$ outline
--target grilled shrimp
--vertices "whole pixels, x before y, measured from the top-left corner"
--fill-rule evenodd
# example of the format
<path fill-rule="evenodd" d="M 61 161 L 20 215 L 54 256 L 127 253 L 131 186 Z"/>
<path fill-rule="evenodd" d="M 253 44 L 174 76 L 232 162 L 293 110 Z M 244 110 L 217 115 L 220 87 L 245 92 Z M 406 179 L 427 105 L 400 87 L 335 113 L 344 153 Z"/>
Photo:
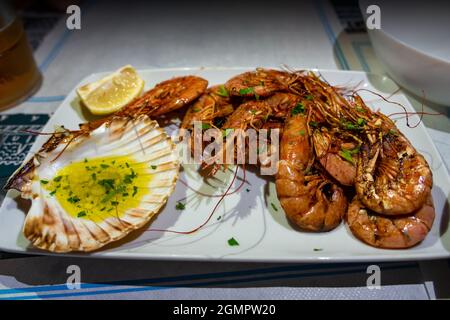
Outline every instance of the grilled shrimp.
<path fill-rule="evenodd" d="M 356 168 L 359 146 L 355 141 L 350 141 L 344 138 L 343 134 L 334 133 L 324 127 L 320 129 L 313 129 L 312 137 L 315 153 L 320 163 L 327 172 L 340 183 L 347 186 L 353 186 L 356 178 Z"/>
<path fill-rule="evenodd" d="M 415 211 L 422 207 L 431 191 L 433 182 L 432 173 L 427 162 L 423 156 L 417 152 L 408 140 L 398 130 L 390 129 L 392 130 L 382 135 L 381 141 L 377 141 L 375 144 L 365 143 L 362 147 L 361 153 L 359 158 L 355 188 L 358 196 L 364 205 L 368 208 L 380 214 L 391 215 L 407 214 Z"/>
<path fill-rule="evenodd" d="M 288 88 L 288 85 L 296 79 L 296 75 L 288 72 L 276 70 L 258 68 L 254 71 L 246 72 L 238 75 L 232 78 L 225 83 L 225 87 L 231 95 L 235 96 L 256 97 L 256 98 L 269 96 L 278 91 Z"/>
<path fill-rule="evenodd" d="M 291 110 L 301 101 L 301 97 L 295 94 L 279 92 L 274 94 L 266 99 L 265 100 L 271 107 L 273 116 L 279 118 L 285 118 L 289 110 Z"/>
<path fill-rule="evenodd" d="M 363 203 L 355 196 L 349 207 L 346 219 L 348 226 L 353 234 L 362 241 L 375 247 L 384 248 L 399 249 L 412 247 L 422 241 L 426 236 L 432 227 L 435 216 L 435 211 L 431 194 L 428 194 L 425 202 L 421 208 L 408 215 L 398 216 L 393 217 L 389 216 L 381 216 L 364 207 Z"/>
<path fill-rule="evenodd" d="M 256 130 L 260 129 L 266 122 L 271 113 L 271 107 L 264 101 L 253 101 L 253 100 L 242 104 L 228 117 L 222 127 L 223 130 L 227 130 L 232 129 L 234 137 L 239 138 L 239 135 L 243 135 L 248 128 L 252 128 Z M 234 146 L 234 140 L 227 136 L 223 145 L 223 147 L 217 154 L 213 156 L 206 162 L 202 164 L 202 169 L 210 170 L 209 174 L 214 175 L 219 169 L 222 163 L 226 158 L 228 152 L 234 153 L 230 150 L 232 142 Z"/>
<path fill-rule="evenodd" d="M 286 121 L 281 141 L 280 152 L 280 158 L 276 180 L 277 195 L 288 219 L 301 229 L 315 232 L 332 230 L 340 223 L 347 208 L 347 201 L 341 188 L 325 177 L 323 173 L 312 168 L 313 153 L 309 139 L 306 116 L 298 114 L 289 116 Z"/>
<path fill-rule="evenodd" d="M 250 127 L 255 129 L 259 129 L 266 122 L 268 118 L 271 114 L 272 110 L 270 106 L 267 102 L 263 101 L 250 101 L 240 105 L 227 119 L 225 123 L 223 124 L 223 128 L 228 129 L 238 129 L 245 130 Z"/>
<path fill-rule="evenodd" d="M 200 144 L 201 150 L 203 151 L 205 144 L 201 136 L 202 132 L 194 130 L 194 122 L 200 122 L 208 127 L 217 127 L 218 121 L 234 112 L 234 108 L 228 95 L 222 85 L 216 86 L 210 88 L 193 104 L 187 110 L 180 127 L 180 139 L 183 139 L 187 129 L 190 133 L 190 146 L 191 154 L 195 156 L 195 152 L 196 142 Z"/>
<path fill-rule="evenodd" d="M 185 76 L 171 79 L 162 82 L 158 84 L 152 89 L 148 91 L 142 96 L 131 103 L 122 110 L 127 113 L 130 111 L 137 110 L 142 108 L 146 110 L 147 115 L 152 116 L 158 116 L 180 108 L 188 104 L 205 92 L 208 82 L 208 81 L 202 78 L 194 76 Z"/>
<path fill-rule="evenodd" d="M 213 122 L 216 118 L 225 117 L 233 113 L 234 109 L 228 96 L 223 86 L 219 85 L 220 86 L 214 86 L 210 88 L 193 104 L 189 107 L 183 119 L 181 126 L 182 129 L 191 129 L 193 125 L 194 121 L 200 121 L 208 124 L 213 125 Z"/>

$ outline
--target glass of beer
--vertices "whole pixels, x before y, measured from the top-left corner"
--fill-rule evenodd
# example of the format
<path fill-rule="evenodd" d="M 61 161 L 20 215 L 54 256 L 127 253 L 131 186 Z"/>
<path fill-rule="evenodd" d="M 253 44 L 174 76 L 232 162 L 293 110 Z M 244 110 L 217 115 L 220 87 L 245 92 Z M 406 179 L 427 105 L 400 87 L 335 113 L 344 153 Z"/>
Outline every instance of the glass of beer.
<path fill-rule="evenodd" d="M 41 76 L 36 64 L 22 24 L 12 8 L 6 0 L 0 2 L 0 108 L 4 108 L 13 106 L 25 99 L 35 92 L 40 85 L 41 81 Z"/>

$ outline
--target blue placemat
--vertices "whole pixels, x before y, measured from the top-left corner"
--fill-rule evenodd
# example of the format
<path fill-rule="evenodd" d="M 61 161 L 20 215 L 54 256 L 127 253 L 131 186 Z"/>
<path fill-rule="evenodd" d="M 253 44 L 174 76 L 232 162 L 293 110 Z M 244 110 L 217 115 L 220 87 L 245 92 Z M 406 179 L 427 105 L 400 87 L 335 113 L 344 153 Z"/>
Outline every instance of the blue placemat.
<path fill-rule="evenodd" d="M 36 137 L 36 135 L 24 131 L 27 130 L 39 132 L 49 119 L 49 114 L 4 114 L 0 116 L 0 177 L 4 178 L 10 176 L 20 165 L 29 151 Z"/>

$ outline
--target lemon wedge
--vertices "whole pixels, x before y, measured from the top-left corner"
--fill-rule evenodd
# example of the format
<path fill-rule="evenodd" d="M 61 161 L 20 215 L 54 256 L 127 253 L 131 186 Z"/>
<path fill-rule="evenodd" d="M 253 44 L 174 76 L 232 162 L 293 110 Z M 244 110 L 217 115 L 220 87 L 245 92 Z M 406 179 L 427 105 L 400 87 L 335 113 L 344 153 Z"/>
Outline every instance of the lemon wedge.
<path fill-rule="evenodd" d="M 82 86 L 77 89 L 77 93 L 83 103 L 89 110 L 92 114 L 99 115 L 105 115 L 110 114 L 120 109 L 140 95 L 144 86 L 144 82 L 139 76 L 134 68 L 130 65 L 126 65 L 113 73 L 99 80 Z"/>

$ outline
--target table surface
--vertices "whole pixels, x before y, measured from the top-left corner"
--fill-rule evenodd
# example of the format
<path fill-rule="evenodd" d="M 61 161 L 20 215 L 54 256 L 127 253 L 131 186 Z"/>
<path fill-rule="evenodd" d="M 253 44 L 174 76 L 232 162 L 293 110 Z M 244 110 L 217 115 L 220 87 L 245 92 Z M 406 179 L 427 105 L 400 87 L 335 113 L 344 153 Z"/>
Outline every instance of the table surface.
<path fill-rule="evenodd" d="M 342 5 L 338 6 L 326 1 L 287 3 L 278 0 L 276 6 L 254 6 L 250 3 L 231 4 L 224 7 L 220 3 L 205 5 L 168 2 L 150 6 L 148 2 L 134 2 L 130 7 L 123 2 L 98 0 L 81 7 L 81 30 L 67 30 L 64 15 L 38 45 L 34 42 L 36 60 L 43 75 L 43 84 L 36 94 L 16 107 L 3 111 L 0 116 L 0 124 L 20 115 L 23 119 L 46 119 L 58 106 L 72 88 L 88 74 L 112 70 L 129 63 L 138 68 L 156 68 L 200 66 L 269 66 L 286 65 L 309 68 L 360 70 L 377 73 L 384 73 L 374 54 L 356 7 Z M 97 260 L 61 257 L 35 257 L 0 253 L 0 299 L 19 298 L 128 299 L 203 299 L 207 298 L 226 299 L 307 299 L 358 298 L 387 299 L 396 298 L 429 299 L 450 297 L 450 260 L 418 261 L 399 263 L 379 263 L 382 277 L 381 290 L 371 290 L 366 287 L 368 264 L 275 264 Z M 424 111 L 439 112 L 444 116 L 425 117 L 424 121 L 448 169 L 450 165 L 450 108 L 425 103 Z M 72 265 L 80 266 L 82 286 L 72 291 L 66 286 L 67 268 Z M 422 101 L 405 93 L 416 110 L 422 109 Z M 10 170 L 0 156 L 0 170 Z"/>

